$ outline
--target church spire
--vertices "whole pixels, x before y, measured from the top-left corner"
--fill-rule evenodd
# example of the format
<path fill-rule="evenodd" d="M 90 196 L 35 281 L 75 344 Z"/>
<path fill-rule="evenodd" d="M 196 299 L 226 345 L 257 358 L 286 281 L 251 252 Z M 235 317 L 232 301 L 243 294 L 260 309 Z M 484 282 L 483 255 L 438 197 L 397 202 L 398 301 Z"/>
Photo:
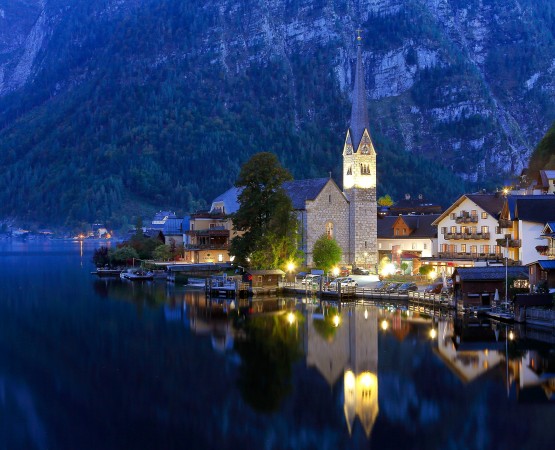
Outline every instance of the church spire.
<path fill-rule="evenodd" d="M 352 144 L 354 151 L 357 151 L 365 129 L 369 130 L 369 124 L 364 74 L 364 69 L 362 61 L 362 39 L 360 35 L 361 30 L 357 30 L 357 57 L 353 95 L 351 116 L 350 127 Z"/>

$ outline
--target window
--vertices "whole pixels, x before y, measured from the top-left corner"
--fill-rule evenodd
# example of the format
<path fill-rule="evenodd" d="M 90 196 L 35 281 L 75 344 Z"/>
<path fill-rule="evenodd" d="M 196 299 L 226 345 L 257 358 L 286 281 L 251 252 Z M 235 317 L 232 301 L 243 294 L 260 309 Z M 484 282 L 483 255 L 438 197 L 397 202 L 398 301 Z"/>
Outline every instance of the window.
<path fill-rule="evenodd" d="M 473 217 L 477 217 L 477 210 L 471 210 L 471 216 Z"/>
<path fill-rule="evenodd" d="M 490 233 L 489 232 L 489 227 L 487 226 L 482 226 L 481 229 L 482 234 Z"/>
<path fill-rule="evenodd" d="M 369 164 L 360 164 L 361 171 L 361 175 L 370 175 L 370 168 Z"/>
<path fill-rule="evenodd" d="M 453 220 L 457 219 L 456 218 L 456 212 L 455 214 L 454 212 L 450 214 L 450 218 Z"/>
<path fill-rule="evenodd" d="M 466 253 L 467 247 L 467 245 L 465 244 L 461 244 L 461 253 Z"/>
<path fill-rule="evenodd" d="M 489 245 L 481 245 L 480 248 L 480 252 L 484 254 L 489 253 L 490 247 Z"/>
<path fill-rule="evenodd" d="M 417 244 L 416 243 L 412 243 L 412 250 L 416 250 L 417 248 Z"/>
<path fill-rule="evenodd" d="M 495 233 L 498 234 L 503 234 L 502 229 L 501 227 L 496 227 L 495 229 Z"/>
<path fill-rule="evenodd" d="M 450 229 L 450 233 L 456 233 L 457 231 L 457 227 L 455 226 L 451 226 Z"/>
<path fill-rule="evenodd" d="M 443 253 L 447 252 L 447 248 L 448 248 L 447 244 L 441 244 L 441 250 L 439 250 Z"/>
<path fill-rule="evenodd" d="M 425 242 L 423 245 L 423 249 L 426 250 L 427 249 L 427 245 Z"/>
<path fill-rule="evenodd" d="M 446 234 L 447 232 L 447 227 L 441 227 L 441 234 Z"/>
<path fill-rule="evenodd" d="M 476 234 L 477 232 L 477 228 L 476 226 L 472 226 L 471 228 L 470 226 L 470 231 L 472 234 Z"/>
<path fill-rule="evenodd" d="M 466 226 L 461 226 L 461 233 L 465 234 L 468 233 L 468 227 Z"/>
<path fill-rule="evenodd" d="M 487 219 L 488 217 L 488 213 L 486 212 L 482 212 L 481 214 L 481 218 L 483 219 Z"/>
<path fill-rule="evenodd" d="M 378 243 L 378 249 L 380 249 L 381 251 L 382 247 L 382 243 L 380 243 L 382 242 Z"/>
<path fill-rule="evenodd" d="M 329 203 L 333 202 L 332 201 L 331 198 L 331 193 L 329 196 Z"/>
<path fill-rule="evenodd" d="M 210 223 L 209 226 L 210 229 L 213 229 L 217 227 L 219 225 L 215 223 Z"/>
<path fill-rule="evenodd" d="M 497 254 L 500 254 L 501 252 L 501 247 L 497 245 L 496 245 L 492 248 L 494 248 L 494 252 Z"/>
<path fill-rule="evenodd" d="M 329 240 L 333 238 L 333 223 L 331 222 L 327 222 L 326 225 L 326 234 Z"/>
<path fill-rule="evenodd" d="M 470 251 L 472 254 L 476 254 L 477 252 L 477 245 L 471 245 L 470 247 Z"/>
<path fill-rule="evenodd" d="M 347 169 L 347 175 L 352 175 L 352 166 L 349 166 Z"/>
<path fill-rule="evenodd" d="M 218 254 L 218 260 L 219 262 L 223 262 L 223 254 Z"/>
<path fill-rule="evenodd" d="M 194 230 L 194 224 L 195 226 L 194 222 L 191 222 L 190 227 L 191 230 Z"/>

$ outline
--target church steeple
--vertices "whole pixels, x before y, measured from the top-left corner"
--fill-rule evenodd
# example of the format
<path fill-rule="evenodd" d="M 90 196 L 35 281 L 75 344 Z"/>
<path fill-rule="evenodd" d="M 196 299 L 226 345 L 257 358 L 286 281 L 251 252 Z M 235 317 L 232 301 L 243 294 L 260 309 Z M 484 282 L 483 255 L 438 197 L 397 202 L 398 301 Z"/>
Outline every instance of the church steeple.
<path fill-rule="evenodd" d="M 360 30 L 357 30 L 359 33 L 357 37 L 357 58 L 355 74 L 355 80 L 353 93 L 350 129 L 351 139 L 354 151 L 356 152 L 361 141 L 365 129 L 369 131 L 369 123 L 364 74 L 364 67 L 362 61 L 362 39 L 360 35 Z"/>

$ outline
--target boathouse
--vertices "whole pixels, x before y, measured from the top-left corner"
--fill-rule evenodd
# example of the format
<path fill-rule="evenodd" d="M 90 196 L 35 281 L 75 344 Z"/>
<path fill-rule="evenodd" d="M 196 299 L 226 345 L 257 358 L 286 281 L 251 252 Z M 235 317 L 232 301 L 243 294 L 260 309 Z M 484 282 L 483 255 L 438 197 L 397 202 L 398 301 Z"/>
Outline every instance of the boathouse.
<path fill-rule="evenodd" d="M 277 269 L 275 270 L 250 270 L 246 271 L 244 277 L 244 281 L 252 282 L 252 287 L 262 287 L 277 288 L 280 282 L 285 276 L 285 272 L 281 270 Z"/>
<path fill-rule="evenodd" d="M 505 299 L 505 292 L 506 280 L 508 280 L 509 288 L 527 288 L 529 276 L 527 267 L 523 266 L 489 266 L 487 267 L 456 267 L 452 277 L 453 281 L 454 297 L 457 302 L 461 302 L 465 306 L 491 306 L 497 289 L 500 299 Z"/>

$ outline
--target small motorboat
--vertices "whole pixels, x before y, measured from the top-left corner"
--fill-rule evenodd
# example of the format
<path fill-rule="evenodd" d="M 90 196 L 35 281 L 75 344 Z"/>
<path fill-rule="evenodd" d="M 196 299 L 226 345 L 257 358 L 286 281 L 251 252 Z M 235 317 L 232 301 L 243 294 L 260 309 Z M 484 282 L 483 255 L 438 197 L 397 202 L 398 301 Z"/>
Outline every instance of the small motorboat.
<path fill-rule="evenodd" d="M 120 273 L 120 278 L 122 279 L 135 281 L 144 280 L 152 280 L 154 277 L 154 273 L 150 271 L 145 271 L 141 269 L 129 269 Z"/>

